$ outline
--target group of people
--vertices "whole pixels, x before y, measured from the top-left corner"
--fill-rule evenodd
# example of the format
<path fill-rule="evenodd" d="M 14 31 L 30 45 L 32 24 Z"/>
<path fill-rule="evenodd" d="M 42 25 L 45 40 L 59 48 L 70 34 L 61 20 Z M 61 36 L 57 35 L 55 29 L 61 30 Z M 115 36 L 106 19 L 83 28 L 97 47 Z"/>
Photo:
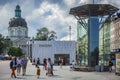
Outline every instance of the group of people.
<path fill-rule="evenodd" d="M 27 64 L 28 61 L 26 57 L 19 57 L 17 58 L 16 57 L 12 58 L 12 60 L 10 62 L 11 76 L 12 78 L 16 78 L 16 73 L 15 73 L 17 69 L 17 75 L 20 75 L 21 71 L 21 67 L 22 69 L 22 75 L 24 76 L 26 74 L 26 70 Z"/>
<path fill-rule="evenodd" d="M 37 65 L 40 65 L 40 59 L 39 58 L 35 59 L 35 57 L 32 62 L 32 64 L 36 66 L 37 68 Z"/>
<path fill-rule="evenodd" d="M 44 58 L 43 63 L 43 69 L 46 70 L 46 75 L 49 76 L 53 76 L 53 64 L 50 58 Z M 40 64 L 40 59 L 39 58 L 35 59 L 35 57 L 32 62 L 33 66 L 34 64 L 37 69 L 36 72 L 37 78 L 41 77 L 40 76 L 41 71 L 40 73 L 41 70 L 39 66 Z"/>

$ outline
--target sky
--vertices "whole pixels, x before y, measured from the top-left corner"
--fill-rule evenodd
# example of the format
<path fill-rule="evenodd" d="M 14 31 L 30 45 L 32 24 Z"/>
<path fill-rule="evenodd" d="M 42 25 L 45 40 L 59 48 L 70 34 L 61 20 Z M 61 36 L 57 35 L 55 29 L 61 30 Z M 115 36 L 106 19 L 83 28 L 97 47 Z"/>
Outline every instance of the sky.
<path fill-rule="evenodd" d="M 47 27 L 51 32 L 51 30 L 55 31 L 57 36 L 57 40 L 68 40 L 70 39 L 69 36 L 70 31 L 69 30 L 69 26 L 71 26 L 71 36 L 71 40 L 76 40 L 77 38 L 77 21 L 74 16 L 69 14 L 70 8 L 76 7 L 79 6 L 86 4 L 91 4 L 93 1 L 93 0 L 4 0 L 0 0 L 0 34 L 4 35 L 2 36 L 7 36 L 8 34 L 8 29 L 10 18 L 13 18 L 15 16 L 15 12 L 14 11 L 17 4 L 19 4 L 21 8 L 22 12 L 21 11 L 22 18 L 24 18 L 26 20 L 28 29 L 28 36 L 31 37 L 31 38 L 36 36 L 37 30 L 38 29 L 42 28 L 43 27 Z M 118 0 L 94 0 L 94 2 L 94 3 L 98 4 L 99 3 L 104 4 L 108 4 L 108 3 L 116 7 L 120 8 L 120 1 Z"/>

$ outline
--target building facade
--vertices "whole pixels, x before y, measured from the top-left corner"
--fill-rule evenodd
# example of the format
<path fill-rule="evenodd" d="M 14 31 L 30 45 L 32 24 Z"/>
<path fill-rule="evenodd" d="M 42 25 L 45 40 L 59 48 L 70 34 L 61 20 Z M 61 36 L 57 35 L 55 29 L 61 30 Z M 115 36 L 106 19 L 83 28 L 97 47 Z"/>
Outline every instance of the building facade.
<path fill-rule="evenodd" d="M 100 28 L 99 35 L 100 33 L 99 37 L 100 35 L 99 40 L 100 40 L 99 47 L 100 47 L 99 50 L 100 54 L 99 55 L 99 59 L 100 63 L 105 64 L 103 65 L 108 65 L 109 58 L 110 59 L 115 60 L 115 53 L 120 51 L 120 37 L 119 39 L 120 35 L 120 18 L 116 15 L 117 16 L 112 17 L 104 22 L 101 29 Z"/>
<path fill-rule="evenodd" d="M 77 23 L 77 59 L 78 65 L 82 65 L 80 66 L 84 65 L 88 65 L 88 35 L 86 30 L 78 21 Z"/>
<path fill-rule="evenodd" d="M 8 37 L 12 42 L 14 47 L 21 47 L 23 51 L 23 53 L 27 53 L 27 47 L 26 43 L 30 38 L 28 36 L 28 30 L 27 23 L 24 18 L 21 17 L 21 10 L 19 5 L 17 5 L 15 11 L 15 17 L 11 18 L 9 22 L 8 33 Z"/>
<path fill-rule="evenodd" d="M 106 20 L 102 25 L 102 26 L 99 31 L 99 64 L 109 65 L 108 64 L 109 56 L 111 52 L 110 51 L 110 29 L 111 21 L 110 20 Z"/>
<path fill-rule="evenodd" d="M 110 38 L 110 46 L 111 52 L 114 52 L 114 50 L 120 49 L 120 18 L 118 18 L 116 19 L 111 22 L 110 35 L 111 35 Z"/>
<path fill-rule="evenodd" d="M 75 51 L 76 53 L 76 48 L 75 41 L 35 41 L 31 42 L 31 47 L 30 51 L 31 50 L 30 52 L 33 54 L 31 55 L 32 59 L 36 58 L 35 59 L 39 58 L 40 59 L 40 63 L 43 64 L 43 60 L 46 58 L 47 60 L 47 58 L 51 58 L 51 59 L 54 64 L 58 64 L 56 63 L 60 60 L 58 59 L 63 59 L 64 62 L 65 60 L 65 64 L 71 64 L 73 60 L 76 60 L 76 56 Z"/>

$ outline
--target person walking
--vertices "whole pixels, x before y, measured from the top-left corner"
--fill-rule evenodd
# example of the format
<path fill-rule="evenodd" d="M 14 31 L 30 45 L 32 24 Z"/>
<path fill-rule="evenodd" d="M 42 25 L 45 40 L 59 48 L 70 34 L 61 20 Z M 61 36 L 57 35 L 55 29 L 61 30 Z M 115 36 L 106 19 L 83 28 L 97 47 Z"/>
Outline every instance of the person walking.
<path fill-rule="evenodd" d="M 46 68 L 47 64 L 47 59 L 45 57 L 43 60 L 43 69 L 46 70 L 47 70 L 47 66 Z"/>
<path fill-rule="evenodd" d="M 38 79 L 40 77 L 40 73 L 41 71 L 39 67 L 40 66 L 37 66 L 37 69 L 36 74 Z"/>
<path fill-rule="evenodd" d="M 61 59 L 60 63 L 60 67 L 62 70 L 63 60 L 64 59 Z"/>
<path fill-rule="evenodd" d="M 50 57 L 49 59 L 48 57 L 48 59 L 50 63 L 51 69 L 50 73 L 53 77 L 54 74 L 53 73 L 53 64 Z"/>
<path fill-rule="evenodd" d="M 41 59 L 37 58 L 37 65 L 40 65 L 40 60 Z"/>
<path fill-rule="evenodd" d="M 19 75 L 21 71 L 21 60 L 20 56 L 17 60 L 17 75 Z"/>
<path fill-rule="evenodd" d="M 40 60 L 41 59 L 37 58 L 36 63 L 35 67 L 36 65 L 36 67 L 40 65 Z"/>
<path fill-rule="evenodd" d="M 109 63 L 109 72 L 113 71 L 112 70 L 113 63 L 112 62 L 110 58 Z"/>
<path fill-rule="evenodd" d="M 16 73 L 15 72 L 17 63 L 16 58 L 13 58 L 10 63 L 11 75 L 12 79 L 13 77 L 16 78 Z"/>
<path fill-rule="evenodd" d="M 72 64 L 72 68 L 71 66 L 72 70 L 74 70 L 76 63 L 73 59 Z"/>
<path fill-rule="evenodd" d="M 35 64 L 36 62 L 35 57 L 32 62 L 32 65 L 37 65 Z"/>
<path fill-rule="evenodd" d="M 50 59 L 48 57 L 47 62 L 47 71 L 46 75 L 50 76 L 51 74 L 51 68 Z"/>
<path fill-rule="evenodd" d="M 27 61 L 28 61 L 26 57 L 23 57 L 21 61 L 22 69 L 23 77 L 26 73 Z"/>

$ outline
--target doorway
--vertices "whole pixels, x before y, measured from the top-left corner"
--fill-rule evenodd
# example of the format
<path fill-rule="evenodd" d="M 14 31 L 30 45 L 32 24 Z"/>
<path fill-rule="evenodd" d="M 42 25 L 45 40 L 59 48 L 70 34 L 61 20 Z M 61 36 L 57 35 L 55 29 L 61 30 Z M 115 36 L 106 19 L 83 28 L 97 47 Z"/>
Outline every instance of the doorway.
<path fill-rule="evenodd" d="M 55 64 L 58 64 L 59 66 L 59 61 L 62 60 L 63 60 L 63 65 L 70 64 L 70 55 L 68 54 L 56 54 L 54 55 L 55 61 L 54 60 Z"/>

